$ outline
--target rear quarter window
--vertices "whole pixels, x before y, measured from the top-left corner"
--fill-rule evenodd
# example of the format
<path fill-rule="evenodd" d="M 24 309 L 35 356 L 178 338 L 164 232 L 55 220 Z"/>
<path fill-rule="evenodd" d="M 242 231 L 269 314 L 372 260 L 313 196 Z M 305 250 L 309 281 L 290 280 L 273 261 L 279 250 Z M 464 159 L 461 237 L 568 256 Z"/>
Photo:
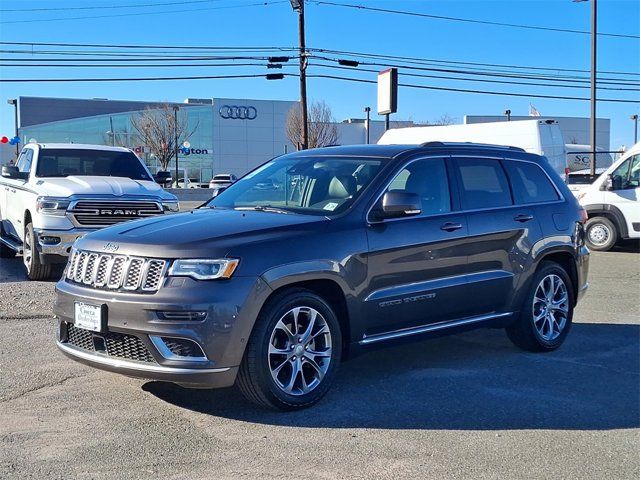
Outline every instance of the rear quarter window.
<path fill-rule="evenodd" d="M 539 203 L 555 201 L 559 199 L 557 191 L 549 178 L 542 169 L 542 168 L 534 163 L 526 162 L 512 161 L 506 160 L 504 164 L 511 183 L 514 199 L 517 204 L 522 204 Z"/>

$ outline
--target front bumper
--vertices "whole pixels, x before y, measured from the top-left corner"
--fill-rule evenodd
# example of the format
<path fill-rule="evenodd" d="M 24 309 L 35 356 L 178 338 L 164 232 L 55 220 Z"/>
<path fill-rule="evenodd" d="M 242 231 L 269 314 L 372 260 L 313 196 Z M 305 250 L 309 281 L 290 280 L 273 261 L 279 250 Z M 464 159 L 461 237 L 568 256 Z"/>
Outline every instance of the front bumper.
<path fill-rule="evenodd" d="M 34 229 L 34 234 L 37 240 L 38 252 L 42 255 L 54 255 L 67 256 L 70 254 L 73 243 L 78 239 L 91 232 L 95 231 L 95 229 L 82 229 L 60 230 Z"/>
<path fill-rule="evenodd" d="M 259 311 L 271 290 L 264 281 L 256 277 L 239 277 L 226 281 L 197 281 L 186 278 L 166 278 L 159 290 L 152 294 L 107 291 L 89 288 L 62 280 L 57 283 L 54 311 L 59 320 L 57 343 L 59 349 L 70 358 L 93 367 L 134 377 L 173 382 L 186 386 L 215 388 L 233 385 L 250 334 Z M 75 302 L 102 305 L 106 314 L 106 327 L 104 333 L 92 333 L 82 330 L 85 339 L 82 343 L 69 338 L 71 330 L 81 330 L 74 326 Z M 201 348 L 204 358 L 180 357 L 169 355 L 158 346 L 157 337 L 189 340 Z M 204 320 L 168 319 L 162 312 L 182 313 L 191 312 L 207 312 Z M 110 348 L 108 342 L 125 338 L 127 342 Z"/>

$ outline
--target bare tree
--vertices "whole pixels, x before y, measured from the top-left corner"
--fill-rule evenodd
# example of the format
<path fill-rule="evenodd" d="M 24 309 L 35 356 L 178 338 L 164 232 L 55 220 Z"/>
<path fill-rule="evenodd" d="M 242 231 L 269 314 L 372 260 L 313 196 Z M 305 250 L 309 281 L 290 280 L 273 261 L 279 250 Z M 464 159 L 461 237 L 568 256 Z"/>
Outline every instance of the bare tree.
<path fill-rule="evenodd" d="M 434 121 L 428 121 L 427 120 L 426 125 L 438 126 L 442 126 L 451 125 L 455 123 L 455 118 L 445 113 L 438 118 Z"/>
<path fill-rule="evenodd" d="M 332 113 L 331 108 L 323 101 L 313 101 L 309 107 L 308 112 L 308 148 L 313 148 L 334 145 L 338 142 L 338 133 Z M 292 108 L 289 112 L 286 125 L 286 134 L 290 141 L 300 149 L 302 142 L 302 120 L 299 105 Z"/>
<path fill-rule="evenodd" d="M 185 112 L 178 112 L 177 119 L 172 105 L 164 104 L 154 108 L 148 108 L 133 117 L 131 123 L 145 145 L 157 159 L 162 171 L 166 171 L 179 146 L 191 137 L 197 128 L 197 123 L 192 129 L 188 124 Z"/>

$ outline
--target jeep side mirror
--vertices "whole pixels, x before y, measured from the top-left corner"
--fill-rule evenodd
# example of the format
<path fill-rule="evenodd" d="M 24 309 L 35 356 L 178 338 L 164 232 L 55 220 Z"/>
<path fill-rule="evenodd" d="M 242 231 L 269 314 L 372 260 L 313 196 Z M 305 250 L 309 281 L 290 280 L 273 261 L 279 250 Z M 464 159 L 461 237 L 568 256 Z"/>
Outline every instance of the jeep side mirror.
<path fill-rule="evenodd" d="M 385 193 L 382 199 L 382 209 L 378 212 L 382 218 L 396 218 L 417 215 L 421 213 L 421 205 L 419 196 L 415 193 L 396 191 L 391 191 Z"/>
<path fill-rule="evenodd" d="M 28 180 L 28 172 L 20 172 L 17 166 L 2 166 L 2 177 L 11 179 L 15 179 Z"/>
<path fill-rule="evenodd" d="M 169 183 L 171 179 L 171 173 L 167 171 L 160 171 L 153 175 L 153 177 L 155 182 L 162 185 Z"/>

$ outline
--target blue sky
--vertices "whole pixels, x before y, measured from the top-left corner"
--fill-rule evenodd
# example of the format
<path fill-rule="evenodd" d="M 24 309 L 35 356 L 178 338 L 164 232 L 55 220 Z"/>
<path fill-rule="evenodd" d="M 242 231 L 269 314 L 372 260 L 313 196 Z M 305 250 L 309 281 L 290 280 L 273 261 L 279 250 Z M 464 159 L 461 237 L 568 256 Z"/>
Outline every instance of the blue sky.
<path fill-rule="evenodd" d="M 196 4 L 101 10 L 71 10 L 75 7 L 166 3 L 170 0 L 59 0 L 55 2 L 40 0 L 0 0 L 0 41 L 163 45 L 258 46 L 295 46 L 297 42 L 297 19 L 288 1 L 261 6 L 243 6 L 260 0 L 213 0 Z M 559 68 L 590 69 L 589 35 L 510 28 L 395 15 L 309 3 L 307 7 L 307 43 L 310 47 L 446 60 Z M 293 78 L 277 81 L 260 79 L 164 81 L 160 82 L 0 84 L 0 135 L 13 133 L 13 112 L 4 99 L 19 96 L 42 96 L 182 101 L 186 97 L 238 97 L 274 99 L 298 99 L 298 80 Z M 584 30 L 590 29 L 590 4 L 564 0 L 458 1 L 391 1 L 335 0 L 339 2 L 482 20 Z M 446 114 L 461 122 L 464 114 L 500 114 L 508 107 L 514 115 L 527 115 L 530 102 L 544 115 L 571 116 L 589 116 L 589 102 L 547 99 L 509 97 L 410 89 L 400 89 L 396 119 L 433 120 Z M 243 73 L 267 73 L 263 67 L 184 67 L 175 68 L 82 69 L 1 67 L 0 78 L 32 78 L 207 75 Z M 309 79 L 308 88 L 310 98 L 324 100 L 332 107 L 336 119 L 362 116 L 363 106 L 370 105 L 375 111 L 376 85 L 349 83 L 326 79 Z M 640 73 L 640 39 L 599 37 L 599 70 Z M 640 2 L 636 0 L 599 0 L 599 31 L 640 35 Z M 589 97 L 589 90 L 476 83 L 427 78 L 411 79 L 402 76 L 400 81 L 436 86 Z M 618 104 L 601 102 L 597 116 L 612 119 L 611 146 L 630 145 L 633 139 L 633 123 L 628 116 L 640 113 L 640 104 Z M 640 100 L 640 92 L 601 91 L 600 96 Z M 78 19 L 73 17 L 115 14 L 119 17 Z M 25 11 L 37 8 L 64 8 L 68 10 L 40 12 Z M 351 75 L 375 80 L 375 73 L 355 73 Z M 8 60 L 12 55 L 3 53 L 0 57 Z M 60 21 L 31 21 L 56 18 Z M 341 76 L 351 72 L 334 71 Z M 627 77 L 639 83 L 640 77 Z"/>

